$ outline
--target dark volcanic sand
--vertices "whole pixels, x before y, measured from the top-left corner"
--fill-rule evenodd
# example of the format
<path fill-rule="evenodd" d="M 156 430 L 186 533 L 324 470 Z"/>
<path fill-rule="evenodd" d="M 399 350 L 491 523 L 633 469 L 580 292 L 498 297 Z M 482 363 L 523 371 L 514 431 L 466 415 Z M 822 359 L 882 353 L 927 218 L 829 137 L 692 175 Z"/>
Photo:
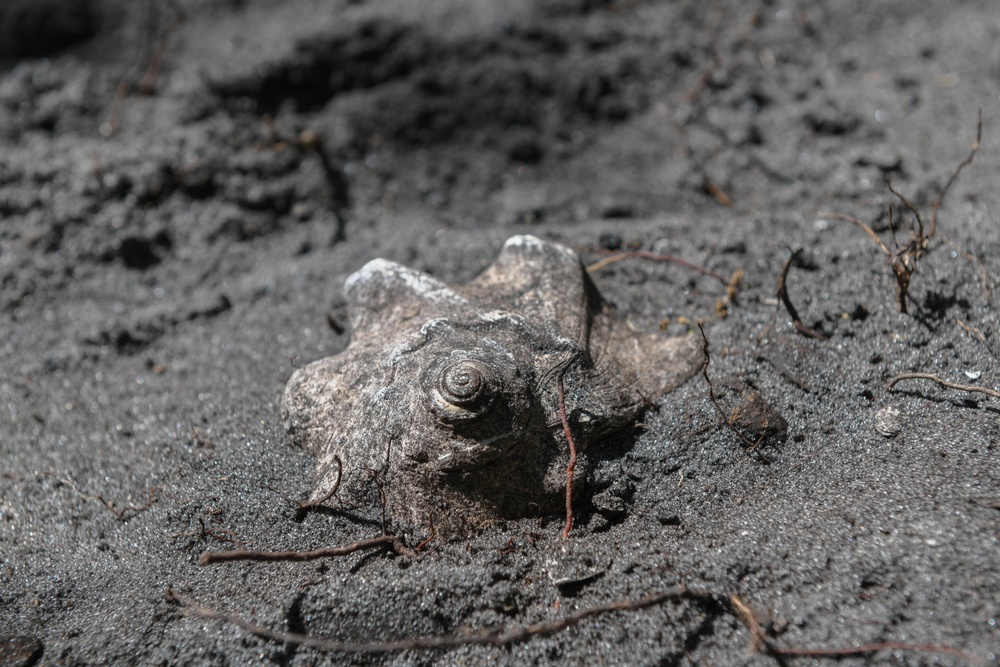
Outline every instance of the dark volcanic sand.
<path fill-rule="evenodd" d="M 1000 6 L 993 0 L 922 3 L 896 1 L 602 2 L 582 0 L 213 1 L 5 1 L 0 17 L 0 640 L 0 664 L 476 664 L 493 657 L 506 664 L 779 664 L 749 650 L 749 632 L 724 601 L 734 594 L 757 610 L 776 646 L 841 648 L 887 642 L 899 646 L 838 664 L 995 664 L 1000 648 L 1000 400 L 911 380 L 885 391 L 890 377 L 915 370 L 990 389 L 1000 385 L 1000 203 L 997 119 L 1000 115 Z M 598 286 L 645 330 L 705 318 L 719 402 L 733 411 L 752 387 L 788 424 L 753 453 L 718 417 L 700 376 L 665 398 L 625 456 L 598 463 L 569 541 L 560 538 L 561 516 L 512 522 L 465 542 L 432 542 L 416 561 L 383 550 L 309 563 L 197 565 L 201 552 L 231 548 L 227 537 L 261 550 L 342 545 L 380 533 L 377 507 L 295 515 L 310 488 L 314 462 L 285 442 L 276 406 L 291 369 L 345 348 L 343 280 L 366 261 L 382 255 L 457 283 L 475 276 L 514 233 L 529 233 L 584 248 L 621 242 L 746 276 L 726 318 L 715 312 L 723 285 L 679 266 L 631 258 L 594 273 Z M 350 641 L 378 641 L 556 620 L 579 609 L 669 589 L 679 583 L 709 590 L 719 603 L 679 601 L 592 618 L 562 632 L 504 647 L 476 646 L 372 655 L 333 653 L 260 639 L 231 624 L 195 618 L 164 596 L 168 589 L 277 630 Z M 827 213 L 857 215 L 893 247 L 885 208 L 900 204 L 885 185 L 888 179 L 929 219 L 934 198 L 971 147 L 983 109 L 983 148 L 951 189 L 910 287 L 911 314 L 900 315 L 887 260 L 862 230 Z M 775 297 L 779 271 L 793 248 L 803 248 L 786 281 L 804 324 L 830 336 L 822 342 L 797 334 Z M 905 244 L 915 223 L 896 211 L 897 240 Z M 887 439 L 875 429 L 894 410 L 899 434 Z M 560 589 L 558 578 L 585 577 Z"/>

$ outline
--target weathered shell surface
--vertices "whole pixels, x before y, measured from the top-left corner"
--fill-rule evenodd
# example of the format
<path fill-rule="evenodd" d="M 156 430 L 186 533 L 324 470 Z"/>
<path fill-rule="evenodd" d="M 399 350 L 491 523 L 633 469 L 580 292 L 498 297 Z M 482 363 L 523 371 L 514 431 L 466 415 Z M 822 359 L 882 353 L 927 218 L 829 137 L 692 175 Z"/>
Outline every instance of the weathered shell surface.
<path fill-rule="evenodd" d="M 391 518 L 403 527 L 425 526 L 430 512 L 441 530 L 452 535 L 467 533 L 500 519 L 555 513 L 562 508 L 568 447 L 561 427 L 558 393 L 560 377 L 565 388 L 565 409 L 582 459 L 606 442 L 629 434 L 651 399 L 678 386 L 701 366 L 701 348 L 692 337 L 675 338 L 635 332 L 602 300 L 573 250 L 526 235 L 509 238 L 496 261 L 468 285 L 450 287 L 423 273 L 378 258 L 349 277 L 345 287 L 353 330 L 351 343 L 343 353 L 314 362 L 292 374 L 282 401 L 282 416 L 292 441 L 318 456 L 314 499 L 325 497 L 338 477 L 338 457 L 344 466 L 339 498 L 379 502 L 375 487 L 382 488 Z"/>

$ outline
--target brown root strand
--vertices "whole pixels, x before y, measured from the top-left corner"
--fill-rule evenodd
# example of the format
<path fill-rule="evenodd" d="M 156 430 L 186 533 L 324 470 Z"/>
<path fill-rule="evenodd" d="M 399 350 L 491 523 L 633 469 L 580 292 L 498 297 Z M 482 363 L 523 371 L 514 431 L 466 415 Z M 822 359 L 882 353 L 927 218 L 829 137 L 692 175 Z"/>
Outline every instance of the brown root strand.
<path fill-rule="evenodd" d="M 79 490 L 75 483 L 66 478 L 61 478 L 51 473 L 47 473 L 58 481 L 68 486 L 80 497 L 87 500 L 97 500 L 107 509 L 113 513 L 120 521 L 125 521 L 130 518 L 129 512 L 133 513 L 133 516 L 140 514 L 150 509 L 156 501 L 156 494 L 158 490 L 156 487 L 151 487 L 147 492 L 147 500 L 142 506 L 130 505 L 119 506 L 115 500 L 106 500 L 102 494 L 87 494 Z"/>
<path fill-rule="evenodd" d="M 243 618 L 212 609 L 169 588 L 165 592 L 166 599 L 183 607 L 186 612 L 196 617 L 228 623 L 269 641 L 308 647 L 329 652 L 381 654 L 410 650 L 449 648 L 472 645 L 507 646 L 524 642 L 533 638 L 555 634 L 591 618 L 621 611 L 633 611 L 660 605 L 668 601 L 689 600 L 716 611 L 729 611 L 747 627 L 751 635 L 751 648 L 774 657 L 788 656 L 839 657 L 869 654 L 887 650 L 951 655 L 977 666 L 986 664 L 981 658 L 949 646 L 921 643 L 883 642 L 836 648 L 782 647 L 775 644 L 761 626 L 752 607 L 735 595 L 728 597 L 728 605 L 710 592 L 680 585 L 635 599 L 625 599 L 583 609 L 555 621 L 530 624 L 503 629 L 487 628 L 383 642 L 361 642 L 339 641 L 297 633 L 282 632 L 252 623 Z"/>
<path fill-rule="evenodd" d="M 340 457 L 335 454 L 334 459 L 337 464 L 337 476 L 334 484 L 331 490 L 321 498 L 314 500 L 301 503 L 297 506 L 298 511 L 303 512 L 321 505 L 335 496 L 338 492 L 342 481 L 343 465 Z"/>
<path fill-rule="evenodd" d="M 702 367 L 702 374 L 708 386 L 710 399 L 720 417 L 728 428 L 747 446 L 747 451 L 750 452 L 756 451 L 764 439 L 764 434 L 757 441 L 753 441 L 737 429 L 735 425 L 722 408 L 714 391 L 714 386 L 708 374 L 708 368 L 711 360 L 708 340 L 702 324 L 699 320 L 696 324 L 701 334 L 703 342 L 703 353 L 705 360 Z"/>
<path fill-rule="evenodd" d="M 419 553 L 424 547 L 435 539 L 436 539 L 437 535 L 434 523 L 433 513 L 429 511 L 429 529 L 430 533 L 428 537 L 416 545 L 413 550 L 415 553 Z"/>
<path fill-rule="evenodd" d="M 824 214 L 824 216 L 850 221 L 868 234 L 878 246 L 881 252 L 887 256 L 897 283 L 897 299 L 900 313 L 908 313 L 908 294 L 911 278 L 916 269 L 916 263 L 929 249 L 930 241 L 936 234 L 939 209 L 946 195 L 964 168 L 971 164 L 981 144 L 982 130 L 982 111 L 980 110 L 978 118 L 976 138 L 969 154 L 956 168 L 938 195 L 933 205 L 929 225 L 926 230 L 922 215 L 917 207 L 889 182 L 888 189 L 915 218 L 917 223 L 917 231 L 906 244 L 900 247 L 896 242 L 892 205 L 888 209 L 889 227 L 896 250 L 892 253 L 870 226 L 854 217 L 840 214 Z"/>
<path fill-rule="evenodd" d="M 958 384 L 947 381 L 933 374 L 916 372 L 899 374 L 890 379 L 887 385 L 887 391 L 892 389 L 899 381 L 906 380 L 915 379 L 932 381 L 943 387 L 971 393 L 979 393 L 988 395 L 996 398 L 1000 398 L 1000 391 L 975 386 Z"/>
<path fill-rule="evenodd" d="M 924 653 L 936 653 L 954 656 L 974 665 L 986 665 L 979 657 L 949 646 L 929 644 L 914 644 L 890 641 L 867 644 L 849 647 L 829 648 L 810 648 L 769 646 L 767 650 L 769 654 L 777 656 L 795 656 L 828 657 L 833 658 L 869 654 L 889 650 Z"/>
<path fill-rule="evenodd" d="M 241 541 L 233 530 L 225 528 L 215 528 L 207 526 L 203 518 L 199 516 L 198 521 L 200 526 L 201 532 L 200 536 L 202 539 L 206 537 L 211 537 L 219 541 L 233 544 L 239 549 L 246 549 L 246 544 Z"/>
<path fill-rule="evenodd" d="M 882 253 L 889 257 L 893 254 L 884 243 L 881 239 L 868 224 L 855 217 L 843 214 L 833 213 L 822 213 L 820 217 L 844 220 L 856 225 L 872 238 Z"/>
<path fill-rule="evenodd" d="M 946 195 L 964 168 L 971 164 L 981 145 L 982 131 L 982 111 L 980 108 L 978 116 L 977 131 L 976 138 L 969 154 L 957 167 L 940 192 L 933 205 L 928 237 L 932 237 L 936 231 L 938 211 Z"/>
<path fill-rule="evenodd" d="M 702 174 L 704 190 L 708 193 L 721 205 L 725 207 L 731 207 L 732 203 L 731 197 L 716 182 L 703 172 Z"/>
<path fill-rule="evenodd" d="M 917 240 L 919 244 L 924 245 L 931 235 L 924 236 L 924 223 L 919 211 L 906 197 L 897 190 L 890 181 L 887 186 L 891 193 L 897 197 L 906 209 L 907 208 L 913 214 L 918 224 Z M 890 228 L 892 228 L 891 221 L 890 216 Z"/>
<path fill-rule="evenodd" d="M 384 642 L 343 642 L 294 633 L 279 632 L 252 623 L 242 618 L 211 609 L 168 588 L 165 594 L 168 600 L 180 604 L 190 613 L 201 618 L 221 621 L 232 624 L 260 637 L 273 641 L 309 647 L 325 651 L 359 653 L 387 653 L 408 650 L 443 648 L 472 645 L 506 646 L 526 641 L 534 637 L 551 635 L 562 631 L 592 617 L 620 611 L 632 611 L 659 605 L 672 600 L 691 600 L 707 606 L 718 606 L 718 602 L 712 594 L 680 585 L 658 593 L 651 594 L 635 599 L 626 599 L 583 609 L 555 621 L 536 623 L 499 630 L 487 628 L 444 635 L 428 636 Z"/>
<path fill-rule="evenodd" d="M 400 551 L 405 549 L 398 537 L 386 534 L 377 537 L 359 541 L 342 547 L 322 548 L 309 551 L 265 551 L 237 550 L 218 552 L 204 552 L 199 559 L 199 565 L 206 565 L 224 562 L 239 561 L 271 562 L 282 561 L 308 561 L 326 558 L 341 557 L 358 551 L 377 548 L 390 545 Z"/>
<path fill-rule="evenodd" d="M 797 310 L 792 303 L 787 291 L 786 281 L 789 270 L 792 263 L 801 252 L 801 248 L 793 251 L 788 259 L 783 266 L 779 278 L 777 288 L 777 295 L 792 318 L 794 328 L 802 335 L 819 340 L 828 340 L 827 336 L 807 326 L 802 322 Z"/>
<path fill-rule="evenodd" d="M 587 274 L 594 273 L 609 265 L 622 260 L 634 258 L 639 258 L 653 261 L 673 263 L 706 276 L 713 278 L 723 285 L 728 285 L 730 281 L 721 275 L 706 268 L 672 255 L 662 255 L 646 251 L 636 251 L 614 252 L 601 249 L 589 249 L 603 253 L 611 253 L 606 257 L 586 267 Z"/>
<path fill-rule="evenodd" d="M 569 449 L 569 458 L 566 470 L 566 494 L 565 503 L 566 519 L 562 534 L 563 539 L 567 539 L 573 526 L 573 512 L 572 503 L 574 476 L 577 459 L 577 451 L 575 441 L 573 437 L 565 407 L 565 393 L 563 376 L 560 374 L 558 385 L 559 414 Z"/>
<path fill-rule="evenodd" d="M 934 653 L 954 656 L 974 665 L 984 665 L 985 661 L 979 657 L 949 646 L 920 643 L 909 643 L 892 641 L 872 643 L 846 647 L 827 648 L 815 647 L 780 647 L 769 637 L 761 626 L 753 608 L 735 595 L 729 597 L 731 611 L 747 628 L 751 635 L 750 652 L 761 652 L 774 657 L 793 656 L 824 657 L 833 658 L 866 655 L 888 650 L 923 653 Z"/>
<path fill-rule="evenodd" d="M 740 599 L 737 595 L 734 594 L 729 597 L 729 601 L 734 613 L 741 622 L 746 626 L 750 633 L 751 639 L 749 648 L 750 652 L 756 652 L 769 645 L 769 639 L 758 621 L 754 610 Z"/>

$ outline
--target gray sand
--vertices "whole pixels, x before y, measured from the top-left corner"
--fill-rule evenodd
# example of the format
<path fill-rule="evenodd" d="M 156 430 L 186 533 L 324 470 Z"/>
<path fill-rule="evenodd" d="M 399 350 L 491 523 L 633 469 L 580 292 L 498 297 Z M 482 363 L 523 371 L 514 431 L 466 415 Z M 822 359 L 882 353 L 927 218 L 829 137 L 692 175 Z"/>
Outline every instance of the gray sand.
<path fill-rule="evenodd" d="M 834 649 L 888 643 L 884 650 L 842 658 L 838 664 L 996 664 L 1000 650 L 1000 400 L 910 379 L 885 390 L 896 373 L 925 372 L 976 387 L 1000 388 L 998 117 L 1000 106 L 1000 7 L 992 0 L 929 3 L 838 1 L 594 2 L 585 0 L 392 2 L 91 0 L 85 13 L 55 0 L 44 2 L 48 23 L 12 23 L 32 3 L 10 2 L 0 17 L 0 517 L 0 664 L 478 664 L 492 657 L 502 664 L 832 664 L 832 659 L 755 654 L 729 596 L 753 608 L 774 646 Z M 506 238 L 524 232 L 580 248 L 634 246 L 746 277 L 722 318 L 723 284 L 675 264 L 627 258 L 592 274 L 600 288 L 640 329 L 682 335 L 704 318 L 713 356 L 709 370 L 723 411 L 742 409 L 737 426 L 754 427 L 749 395 L 757 396 L 788 424 L 753 451 L 719 418 L 700 375 L 663 399 L 627 450 L 596 464 L 569 540 L 561 539 L 562 516 L 512 521 L 466 541 L 433 540 L 415 560 L 383 549 L 307 563 L 197 564 L 200 553 L 235 547 L 282 550 L 344 545 L 381 534 L 378 506 L 296 512 L 311 489 L 314 460 L 285 441 L 277 404 L 291 371 L 346 347 L 343 279 L 370 259 L 383 256 L 457 284 L 488 266 Z M 580 610 L 679 586 L 707 590 L 711 600 L 680 600 L 597 616 L 560 632 L 515 643 L 373 654 L 332 652 L 257 637 L 230 623 L 201 619 L 165 596 L 168 590 L 274 630 L 361 644 L 554 621 Z M 900 314 L 889 262 L 866 232 L 830 213 L 857 216 L 894 249 L 886 211 L 892 205 L 897 242 L 905 244 L 917 226 L 886 186 L 889 180 L 929 221 L 935 197 L 974 143 L 978 109 L 983 111 L 983 147 L 952 187 L 909 287 L 910 313 Z M 803 322 L 829 339 L 803 337 L 775 298 L 780 267 L 800 247 L 786 284 Z"/>

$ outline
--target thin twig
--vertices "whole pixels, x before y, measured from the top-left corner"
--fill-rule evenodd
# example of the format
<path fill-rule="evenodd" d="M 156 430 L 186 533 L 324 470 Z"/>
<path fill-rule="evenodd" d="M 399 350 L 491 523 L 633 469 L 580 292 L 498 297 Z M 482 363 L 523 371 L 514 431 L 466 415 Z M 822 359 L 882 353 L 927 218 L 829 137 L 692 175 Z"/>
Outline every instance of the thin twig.
<path fill-rule="evenodd" d="M 726 193 L 724 189 L 708 176 L 706 172 L 702 171 L 702 186 L 707 193 L 711 195 L 721 205 L 729 208 L 732 204 L 732 198 Z"/>
<path fill-rule="evenodd" d="M 888 650 L 894 650 L 907 652 L 936 653 L 954 656 L 974 665 L 986 665 L 985 661 L 979 657 L 949 646 L 926 644 L 913 644 L 892 641 L 867 644 L 852 647 L 830 648 L 786 648 L 774 646 L 769 646 L 767 650 L 771 655 L 786 656 L 841 657 L 857 655 L 863 655 Z"/>
<path fill-rule="evenodd" d="M 805 336 L 820 340 L 828 340 L 827 336 L 803 324 L 796 309 L 792 303 L 788 294 L 786 285 L 787 275 L 791 265 L 795 258 L 801 253 L 801 249 L 794 250 L 783 266 L 779 278 L 777 288 L 777 295 L 786 308 L 793 321 L 793 327 L 801 334 Z"/>
<path fill-rule="evenodd" d="M 821 213 L 819 217 L 837 219 L 849 221 L 859 227 L 869 235 L 887 257 L 891 257 L 892 253 L 884 243 L 880 237 L 875 233 L 871 226 L 855 217 L 848 215 L 836 213 Z"/>
<path fill-rule="evenodd" d="M 326 149 L 323 136 L 315 131 L 307 129 L 292 137 L 284 136 L 274 124 L 274 119 L 269 113 L 261 117 L 272 143 L 272 148 L 292 146 L 306 152 L 311 152 L 317 154 L 331 197 L 331 209 L 335 222 L 334 236 L 331 240 L 332 246 L 346 239 L 346 212 L 350 205 L 350 188 L 340 163 L 332 158 Z"/>
<path fill-rule="evenodd" d="M 299 504 L 297 509 L 301 512 L 315 507 L 321 505 L 329 500 L 338 493 L 342 481 L 343 465 L 339 456 L 334 453 L 334 459 L 337 464 L 337 474 L 335 482 L 331 490 L 321 498 L 315 500 L 304 502 Z"/>
<path fill-rule="evenodd" d="M 975 338 L 985 345 L 987 342 L 982 330 L 976 327 L 972 327 L 961 320 L 956 318 L 957 324 L 969 335 Z"/>
<path fill-rule="evenodd" d="M 420 552 L 424 546 L 425 546 L 435 539 L 437 535 L 434 524 L 433 513 L 429 511 L 429 521 L 430 535 L 425 539 L 419 543 L 417 545 L 413 550 L 415 552 Z"/>
<path fill-rule="evenodd" d="M 631 611 L 656 606 L 671 600 L 690 600 L 717 607 L 718 601 L 711 593 L 680 585 L 656 594 L 650 594 L 637 599 L 626 599 L 580 610 L 561 619 L 547 623 L 543 622 L 501 630 L 487 628 L 444 635 L 436 635 L 382 642 L 343 642 L 295 633 L 278 632 L 252 623 L 240 617 L 213 610 L 168 588 L 165 594 L 168 600 L 179 603 L 195 616 L 230 623 L 262 638 L 277 642 L 310 647 L 326 651 L 360 653 L 386 653 L 407 650 L 442 648 L 471 645 L 506 646 L 526 641 L 534 637 L 555 634 L 592 617 L 619 611 Z"/>
<path fill-rule="evenodd" d="M 690 600 L 712 608 L 728 608 L 716 597 L 707 591 L 679 586 L 635 599 L 626 599 L 584 609 L 552 622 L 518 626 L 503 630 L 486 628 L 383 642 L 362 642 L 338 641 L 296 633 L 279 632 L 250 622 L 241 617 L 214 610 L 169 588 L 164 592 L 167 600 L 180 604 L 191 614 L 201 618 L 227 622 L 266 640 L 335 652 L 370 654 L 476 645 L 507 646 L 527 641 L 535 637 L 552 635 L 594 617 L 620 611 L 633 611 L 660 605 L 671 600 Z M 751 607 L 734 595 L 729 598 L 729 608 L 751 631 L 751 647 L 774 656 L 798 656 L 831 657 L 867 654 L 885 650 L 948 654 L 978 666 L 986 663 L 978 657 L 952 647 L 929 644 L 910 644 L 899 642 L 885 642 L 838 648 L 779 647 L 769 638 L 761 627 Z"/>
<path fill-rule="evenodd" d="M 374 471 L 372 479 L 379 495 L 381 511 L 381 524 L 383 532 L 387 534 L 389 533 L 388 508 L 388 499 L 383 485 L 380 480 L 378 471 Z M 391 447 L 391 439 L 390 441 L 389 447 Z"/>
<path fill-rule="evenodd" d="M 940 192 L 932 207 L 932 213 L 930 223 L 929 237 L 935 234 L 937 223 L 937 215 L 940 207 L 947 193 L 957 179 L 962 170 L 972 162 L 980 147 L 982 134 L 982 109 L 979 110 L 977 129 L 977 134 L 971 150 L 967 158 L 960 163 Z"/>
<path fill-rule="evenodd" d="M 515 540 L 518 536 L 518 534 L 512 534 L 509 538 L 506 544 L 498 549 L 499 554 L 508 554 L 514 551 L 514 544 Z M 530 546 L 535 546 L 535 539 L 542 537 L 541 533 L 537 533 L 526 531 L 522 531 L 520 534 Z"/>
<path fill-rule="evenodd" d="M 696 323 L 703 340 L 703 354 L 705 359 L 702 368 L 702 374 L 708 386 L 710 399 L 716 410 L 728 428 L 740 438 L 748 447 L 747 451 L 756 451 L 759 446 L 763 441 L 764 434 L 755 442 L 750 439 L 738 430 L 721 406 L 715 394 L 713 384 L 710 379 L 707 371 L 710 361 L 709 343 L 701 322 Z"/>
<path fill-rule="evenodd" d="M 891 252 L 870 226 L 854 217 L 837 214 L 832 214 L 825 216 L 847 220 L 860 227 L 873 239 L 880 249 L 889 259 L 889 263 L 897 282 L 897 296 L 900 313 L 908 313 L 907 301 L 909 285 L 918 260 L 929 251 L 929 243 L 936 233 L 938 213 L 943 200 L 963 169 L 972 162 L 981 144 L 982 126 L 982 111 L 980 110 L 978 119 L 976 139 L 968 156 L 958 165 L 945 185 L 940 191 L 932 207 L 930 223 L 926 233 L 923 218 L 918 208 L 896 189 L 892 183 L 887 184 L 890 192 L 915 216 L 918 228 L 915 234 L 911 232 L 911 238 L 905 245 L 899 246 L 896 242 L 892 205 L 888 208 L 889 227 L 896 250 Z"/>
<path fill-rule="evenodd" d="M 201 537 L 209 536 L 219 541 L 226 542 L 236 545 L 240 549 L 245 549 L 246 544 L 241 541 L 233 530 L 224 528 L 214 528 L 206 526 L 202 517 L 197 518 L 201 528 Z"/>
<path fill-rule="evenodd" d="M 613 263 L 626 259 L 639 258 L 662 262 L 670 262 L 712 278 L 718 281 L 723 285 L 727 285 L 729 281 L 722 276 L 706 268 L 692 263 L 672 255 L 662 255 L 646 251 L 629 251 L 612 254 L 586 267 L 587 273 L 593 273 Z M 610 252 L 603 249 L 590 249 L 604 254 Z"/>
<path fill-rule="evenodd" d="M 750 632 L 751 639 L 749 648 L 750 652 L 757 652 L 763 647 L 770 648 L 770 643 L 767 636 L 756 617 L 754 610 L 740 599 L 737 595 L 733 594 L 729 598 L 730 603 L 736 616 L 741 620 Z"/>
<path fill-rule="evenodd" d="M 897 299 L 900 312 L 904 314 L 908 312 L 907 302 L 910 279 L 914 269 L 909 258 L 914 258 L 923 250 L 926 239 L 922 237 L 915 239 L 909 244 L 894 252 L 890 251 L 881 239 L 868 224 L 852 216 L 840 214 L 822 214 L 822 216 L 849 221 L 865 231 L 873 240 L 889 260 L 889 263 L 897 282 Z M 892 210 L 890 206 L 889 212 L 890 230 L 895 233 L 892 224 Z M 897 194 L 905 202 L 905 198 Z"/>
<path fill-rule="evenodd" d="M 891 193 L 897 197 L 906 208 L 912 212 L 916 219 L 918 224 L 918 229 L 917 240 L 921 245 L 925 245 L 926 241 L 933 235 L 933 231 L 925 237 L 924 232 L 924 223 L 919 211 L 906 197 L 897 190 L 891 182 L 887 182 L 887 186 Z M 892 228 L 890 214 L 890 229 Z"/>
<path fill-rule="evenodd" d="M 849 647 L 830 648 L 784 647 L 778 646 L 765 632 L 761 626 L 752 607 L 735 595 L 731 595 L 729 600 L 733 613 L 747 628 L 751 636 L 750 652 L 761 651 L 769 655 L 777 657 L 783 656 L 840 657 L 869 654 L 885 650 L 895 650 L 907 652 L 936 653 L 954 656 L 976 665 L 984 665 L 984 661 L 979 657 L 949 646 L 919 643 L 915 644 L 893 641 L 872 643 Z"/>
<path fill-rule="evenodd" d="M 932 381 L 944 387 L 972 393 L 982 393 L 996 398 L 1000 398 L 1000 391 L 986 388 L 959 384 L 950 382 L 930 373 L 915 373 L 905 373 L 897 375 L 889 380 L 886 390 L 891 390 L 899 381 L 910 379 L 919 379 Z"/>
<path fill-rule="evenodd" d="M 562 533 L 562 538 L 567 539 L 573 526 L 573 512 L 572 503 L 574 475 L 577 459 L 577 453 L 576 446 L 569 423 L 565 405 L 564 375 L 560 373 L 558 384 L 559 413 L 565 436 L 567 440 L 569 449 L 569 459 L 566 469 L 566 496 L 565 500 L 566 514 L 566 521 Z"/>
<path fill-rule="evenodd" d="M 512 534 L 508 539 L 506 543 L 503 547 L 498 548 L 498 552 L 505 555 L 511 553 L 513 550 L 513 546 L 516 535 Z"/>
<path fill-rule="evenodd" d="M 396 547 L 397 541 L 401 545 L 397 536 L 385 534 L 374 538 L 362 540 L 342 547 L 322 548 L 309 551 L 262 551 L 240 550 L 217 552 L 204 552 L 199 559 L 199 564 L 206 565 L 223 562 L 238 561 L 272 562 L 279 561 L 307 561 L 325 558 L 339 557 L 363 550 L 376 548 L 387 545 Z"/>
<path fill-rule="evenodd" d="M 128 512 L 132 512 L 137 515 L 150 509 L 155 502 L 157 489 L 156 487 L 152 487 L 148 490 L 146 502 L 140 506 L 131 505 L 131 504 L 119 507 L 116 501 L 106 499 L 100 494 L 87 494 L 80 491 L 76 484 L 67 478 L 60 478 L 52 475 L 55 479 L 69 486 L 76 494 L 85 499 L 99 501 L 120 520 L 124 522 L 130 517 L 125 516 Z"/>

